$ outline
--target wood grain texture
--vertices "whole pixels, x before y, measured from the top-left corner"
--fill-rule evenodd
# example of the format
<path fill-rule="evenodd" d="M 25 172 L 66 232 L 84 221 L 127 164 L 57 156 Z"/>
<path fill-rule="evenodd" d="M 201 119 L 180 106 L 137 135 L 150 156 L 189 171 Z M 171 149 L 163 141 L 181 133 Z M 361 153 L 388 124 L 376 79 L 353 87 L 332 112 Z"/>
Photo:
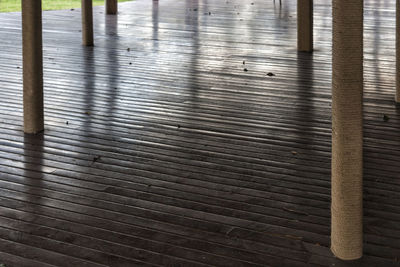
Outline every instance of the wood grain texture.
<path fill-rule="evenodd" d="M 106 16 L 104 7 L 94 7 L 94 28 L 96 47 L 81 46 L 81 10 L 43 12 L 45 132 L 35 137 L 22 134 L 22 86 L 20 13 L 0 14 L 0 190 L 0 260 L 8 266 L 291 266 L 349 266 L 334 257 L 330 251 L 331 49 L 331 5 L 324 0 L 314 1 L 315 51 L 311 53 L 297 53 L 296 0 L 282 0 L 282 7 L 272 1 L 163 0 L 159 1 L 138 0 L 121 4 L 118 16 Z M 399 115 L 393 100 L 395 80 L 394 17 L 394 2 L 365 0 L 365 10 L 364 187 L 365 219 L 363 259 L 350 264 L 357 266 L 398 266 L 400 232 L 399 175 Z"/>

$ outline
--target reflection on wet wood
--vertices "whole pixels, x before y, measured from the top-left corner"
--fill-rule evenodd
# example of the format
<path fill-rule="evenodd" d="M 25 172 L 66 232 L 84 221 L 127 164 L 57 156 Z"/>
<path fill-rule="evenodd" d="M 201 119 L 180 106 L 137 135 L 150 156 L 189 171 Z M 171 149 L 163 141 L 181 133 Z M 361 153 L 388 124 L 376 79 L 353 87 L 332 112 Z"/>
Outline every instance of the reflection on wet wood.
<path fill-rule="evenodd" d="M 264 266 L 346 266 L 330 254 L 330 152 L 331 6 L 324 0 L 314 1 L 315 53 L 296 53 L 296 0 L 272 1 L 163 0 L 163 2 L 139 0 L 121 4 L 119 16 L 105 16 L 102 7 L 94 8 L 95 47 L 81 47 L 80 10 L 44 12 L 45 133 L 35 137 L 22 134 L 21 30 L 19 13 L 0 14 L 0 92 L 2 100 L 0 105 L 0 262 L 10 266 Z M 393 1 L 366 0 L 365 7 L 365 169 L 365 257 L 352 264 L 360 266 L 390 266 L 398 264 L 400 249 L 399 157 L 400 153 L 398 112 L 393 99 L 395 84 L 395 7 Z"/>

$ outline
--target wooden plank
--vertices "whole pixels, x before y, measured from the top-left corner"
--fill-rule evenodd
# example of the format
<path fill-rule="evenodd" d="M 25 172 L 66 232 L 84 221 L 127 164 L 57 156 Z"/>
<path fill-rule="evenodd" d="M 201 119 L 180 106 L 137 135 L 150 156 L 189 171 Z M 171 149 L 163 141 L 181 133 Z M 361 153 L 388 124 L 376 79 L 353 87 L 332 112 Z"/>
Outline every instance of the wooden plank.
<path fill-rule="evenodd" d="M 92 50 L 81 46 L 81 10 L 43 12 L 46 125 L 46 133 L 33 137 L 22 135 L 22 80 L 19 17 L 16 13 L 0 15 L 0 72 L 0 93 L 6 100 L 0 103 L 0 230 L 2 237 L 0 249 L 6 264 L 21 266 L 62 265 L 57 258 L 95 265 L 170 265 L 193 266 L 200 265 L 223 266 L 345 266 L 329 251 L 330 157 L 330 137 L 331 27 L 330 2 L 314 0 L 315 32 L 318 48 L 314 53 L 296 53 L 296 0 L 288 0 L 274 6 L 272 1 L 185 1 L 162 0 L 157 5 L 150 1 L 139 0 L 122 4 L 119 16 L 104 16 L 104 7 L 93 8 L 96 45 Z M 399 171 L 398 114 L 393 102 L 394 74 L 394 3 L 385 5 L 375 0 L 366 0 L 365 95 L 364 115 L 365 147 L 365 256 L 355 266 L 396 266 L 400 247 Z M 383 113 L 391 119 L 384 122 Z"/>

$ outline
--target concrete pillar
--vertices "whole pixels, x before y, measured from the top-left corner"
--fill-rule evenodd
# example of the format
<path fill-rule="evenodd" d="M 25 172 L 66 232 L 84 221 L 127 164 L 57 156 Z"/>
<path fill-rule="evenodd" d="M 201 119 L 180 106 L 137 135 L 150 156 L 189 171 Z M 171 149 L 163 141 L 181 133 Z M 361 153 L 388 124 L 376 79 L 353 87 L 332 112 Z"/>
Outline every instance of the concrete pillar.
<path fill-rule="evenodd" d="M 302 51 L 311 52 L 313 49 L 313 0 L 298 0 L 297 5 L 297 25 L 298 47 L 298 51 Z"/>
<path fill-rule="evenodd" d="M 117 14 L 118 10 L 118 0 L 105 0 L 106 2 L 105 7 L 106 5 L 106 14 Z"/>
<path fill-rule="evenodd" d="M 400 103 L 400 0 L 396 0 L 396 92 L 395 99 L 397 103 Z"/>
<path fill-rule="evenodd" d="M 332 91 L 332 176 L 331 231 L 331 251 L 339 258 L 345 260 L 353 260 L 362 257 L 363 247 L 363 209 L 362 200 L 363 154 L 363 114 L 362 110 L 363 86 L 363 0 L 333 0 L 333 28 Z"/>
<path fill-rule="evenodd" d="M 83 45 L 88 46 L 93 46 L 94 44 L 93 29 L 93 15 L 92 0 L 81 0 L 81 5 L 82 9 L 81 14 L 82 12 L 82 39 Z"/>
<path fill-rule="evenodd" d="M 23 98 L 24 120 L 24 132 L 33 134 L 43 131 L 44 127 L 43 85 L 43 63 L 42 40 L 42 0 L 22 0 L 22 18 L 23 52 Z"/>

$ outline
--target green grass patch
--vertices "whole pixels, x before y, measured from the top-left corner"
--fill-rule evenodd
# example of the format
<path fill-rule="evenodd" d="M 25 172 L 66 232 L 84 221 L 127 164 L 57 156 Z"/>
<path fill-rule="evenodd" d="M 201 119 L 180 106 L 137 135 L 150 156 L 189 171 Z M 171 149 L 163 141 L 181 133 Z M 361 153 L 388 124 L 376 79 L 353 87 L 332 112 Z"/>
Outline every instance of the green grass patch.
<path fill-rule="evenodd" d="M 81 0 L 42 0 L 43 10 L 58 10 L 76 8 L 80 8 L 81 6 Z M 21 11 L 21 0 L 0 0 L 0 12 L 12 12 Z M 104 5 L 104 0 L 93 0 L 93 5 L 97 6 L 102 5 Z M 122 2 L 130 1 L 132 0 L 119 0 L 117 1 Z M 31 0 L 34 1 L 39 1 L 37 0 Z"/>

